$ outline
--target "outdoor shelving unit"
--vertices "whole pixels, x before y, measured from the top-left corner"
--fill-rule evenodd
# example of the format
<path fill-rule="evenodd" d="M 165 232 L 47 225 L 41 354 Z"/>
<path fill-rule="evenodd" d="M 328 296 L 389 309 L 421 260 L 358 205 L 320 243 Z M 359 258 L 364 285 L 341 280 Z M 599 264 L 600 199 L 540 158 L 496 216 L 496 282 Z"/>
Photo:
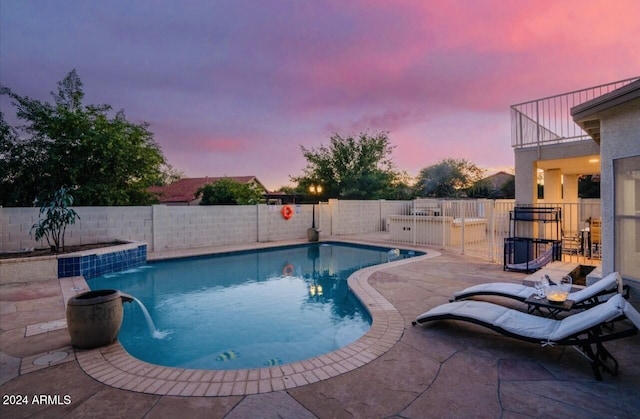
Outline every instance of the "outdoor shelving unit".
<path fill-rule="evenodd" d="M 561 242 L 560 235 L 561 209 L 553 207 L 516 207 L 510 212 L 509 237 L 504 239 L 504 270 L 512 270 L 530 272 L 537 270 L 552 261 L 561 259 Z M 522 230 L 530 232 L 534 230 L 541 231 L 550 237 L 529 237 L 523 235 Z M 524 228 L 521 223 L 527 224 L 529 228 Z M 531 228 L 532 223 L 536 224 Z"/>

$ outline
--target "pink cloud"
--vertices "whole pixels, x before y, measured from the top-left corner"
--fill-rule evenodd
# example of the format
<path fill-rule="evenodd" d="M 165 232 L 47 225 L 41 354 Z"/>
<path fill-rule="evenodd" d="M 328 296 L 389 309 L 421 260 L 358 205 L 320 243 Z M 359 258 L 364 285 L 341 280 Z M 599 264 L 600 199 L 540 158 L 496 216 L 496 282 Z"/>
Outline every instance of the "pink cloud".
<path fill-rule="evenodd" d="M 615 59 L 613 50 L 640 66 L 640 59 L 636 48 L 630 48 L 628 40 L 620 50 L 623 39 L 633 39 L 640 30 L 640 19 L 635 19 L 633 11 L 640 7 L 636 1 L 623 1 L 612 7 L 606 2 L 569 1 L 565 2 L 458 2 L 453 1 L 436 3 L 378 2 L 366 7 L 375 9 L 377 13 L 368 13 L 360 26 L 356 21 L 350 35 L 342 39 L 339 47 L 330 47 L 300 63 L 299 72 L 305 74 L 307 87 L 315 94 L 300 94 L 300 101 L 307 110 L 319 110 L 326 107 L 389 103 L 392 108 L 398 102 L 425 110 L 436 100 L 442 105 L 480 109 L 496 109 L 520 101 L 513 95 L 519 91 L 543 90 L 548 85 L 550 92 L 558 92 L 610 81 L 603 76 L 620 58 Z M 388 22 L 380 22 L 375 16 L 390 14 Z M 604 60 L 589 57 L 604 57 Z"/>
<path fill-rule="evenodd" d="M 77 67 L 90 101 L 123 107 L 133 121 L 148 121 L 171 164 L 193 176 L 240 175 L 247 169 L 261 179 L 273 179 L 274 187 L 288 182 L 288 175 L 297 175 L 305 165 L 298 146 L 316 147 L 327 142 L 331 133 L 354 134 L 367 129 L 390 131 L 397 166 L 412 173 L 445 157 L 462 157 L 486 166 L 505 166 L 514 162 L 509 137 L 509 105 L 639 75 L 640 55 L 637 38 L 640 33 L 640 3 L 636 0 L 523 0 L 515 1 L 493 0 L 371 0 L 283 1 L 270 4 L 259 2 L 190 2 L 189 7 L 157 7 L 150 9 L 142 3 L 113 0 L 95 13 L 95 7 L 8 2 L 0 16 L 0 62 L 4 83 L 21 93 L 50 100 L 47 94 L 72 67 Z M 52 22 L 66 31 L 51 31 Z"/>
<path fill-rule="evenodd" d="M 192 146 L 194 151 L 199 151 L 221 153 L 232 153 L 241 152 L 246 149 L 245 141 L 240 139 L 219 139 L 211 138 L 209 139 L 204 139 L 192 141 Z"/>

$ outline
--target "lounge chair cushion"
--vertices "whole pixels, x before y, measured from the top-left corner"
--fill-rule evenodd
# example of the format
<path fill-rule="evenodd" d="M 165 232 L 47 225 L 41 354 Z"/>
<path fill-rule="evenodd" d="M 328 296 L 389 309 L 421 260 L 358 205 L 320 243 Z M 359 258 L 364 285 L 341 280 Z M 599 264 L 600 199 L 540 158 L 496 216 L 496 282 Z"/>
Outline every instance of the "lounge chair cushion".
<path fill-rule="evenodd" d="M 546 341 L 553 332 L 557 325 L 557 321 L 550 319 L 529 314 L 512 309 L 508 309 L 498 320 L 494 325 L 516 335 L 538 340 L 542 341 Z"/>
<path fill-rule="evenodd" d="M 622 295 L 616 294 L 605 303 L 599 305 L 579 313 L 567 317 L 558 322 L 558 324 L 554 331 L 549 335 L 548 340 L 553 341 L 558 341 L 596 326 L 602 323 L 611 321 L 623 314 L 623 310 L 628 303 L 624 299 Z"/>
<path fill-rule="evenodd" d="M 568 299 L 572 300 L 576 302 L 582 302 L 587 300 L 591 298 L 601 292 L 607 290 L 615 288 L 618 280 L 619 274 L 616 272 L 614 272 L 601 279 L 589 286 L 584 288 L 579 291 L 573 292 L 569 294 Z"/>
<path fill-rule="evenodd" d="M 636 328 L 640 329 L 640 314 L 629 302 L 625 301 L 624 300 L 625 304 L 623 308 L 624 315 L 633 323 Z"/>
<path fill-rule="evenodd" d="M 546 340 L 549 335 L 554 329 L 556 321 L 549 319 L 528 314 L 499 305 L 481 301 L 469 300 L 444 304 L 436 307 L 418 317 L 418 319 L 432 317 L 436 317 L 442 315 L 452 315 L 461 317 L 465 319 L 472 319 L 501 328 L 516 335 L 541 340 Z"/>
<path fill-rule="evenodd" d="M 496 282 L 492 283 L 485 283 L 476 285 L 454 293 L 454 298 L 467 294 L 504 294 L 507 296 L 513 296 L 518 298 L 524 300 L 531 296 L 535 290 L 531 287 L 519 284 L 505 283 Z"/>
<path fill-rule="evenodd" d="M 492 324 L 509 309 L 505 307 L 494 304 L 490 304 L 478 301 L 469 300 L 467 301 L 463 301 L 440 305 L 433 308 L 419 317 L 431 317 L 450 314 L 463 317 L 467 317 L 478 320 L 490 323 Z"/>
<path fill-rule="evenodd" d="M 545 318 L 529 314 L 488 302 L 471 300 L 454 302 L 440 305 L 417 317 L 416 321 L 420 323 L 431 318 L 452 316 L 468 320 L 472 319 L 484 324 L 498 327 L 511 334 L 543 342 L 558 341 L 587 330 L 604 322 L 610 321 L 622 315 L 624 310 L 628 304 L 621 295 L 617 294 L 605 303 L 560 320 Z M 640 325 L 640 314 L 631 307 L 628 311 L 634 313 Z"/>
<path fill-rule="evenodd" d="M 455 292 L 453 300 L 460 300 L 479 295 L 492 295 L 516 299 L 520 301 L 524 301 L 532 295 L 535 291 L 534 287 L 518 284 L 497 282 L 480 284 L 469 287 L 461 291 Z M 616 282 L 618 290 L 621 294 L 622 288 L 622 281 L 618 273 L 614 272 L 591 285 L 569 294 L 568 299 L 573 300 L 578 308 L 584 308 L 580 305 L 592 305 L 584 303 L 604 291 L 616 292 Z"/>

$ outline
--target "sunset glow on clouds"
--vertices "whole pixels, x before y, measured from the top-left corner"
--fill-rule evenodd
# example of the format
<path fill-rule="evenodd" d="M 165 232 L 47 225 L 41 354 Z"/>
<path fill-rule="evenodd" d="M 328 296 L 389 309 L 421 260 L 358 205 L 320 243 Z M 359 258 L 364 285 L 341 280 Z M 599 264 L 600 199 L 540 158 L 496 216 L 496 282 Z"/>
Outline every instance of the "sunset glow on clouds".
<path fill-rule="evenodd" d="M 354 134 L 389 130 L 396 166 L 414 176 L 424 167 L 449 157 L 465 158 L 489 170 L 513 166 L 510 132 L 509 105 L 640 75 L 640 4 L 637 0 L 503 1 L 299 1 L 107 1 L 23 1 L 0 2 L 0 82 L 18 93 L 48 101 L 57 83 L 74 67 L 83 81 L 87 103 L 109 103 L 116 109 L 123 108 L 131 121 L 147 121 L 170 163 L 188 176 L 255 175 L 271 189 L 285 184 L 306 165 L 299 146 L 316 147 L 327 142 L 332 133 Z M 3 114 L 14 113 L 4 97 L 0 103 Z"/>

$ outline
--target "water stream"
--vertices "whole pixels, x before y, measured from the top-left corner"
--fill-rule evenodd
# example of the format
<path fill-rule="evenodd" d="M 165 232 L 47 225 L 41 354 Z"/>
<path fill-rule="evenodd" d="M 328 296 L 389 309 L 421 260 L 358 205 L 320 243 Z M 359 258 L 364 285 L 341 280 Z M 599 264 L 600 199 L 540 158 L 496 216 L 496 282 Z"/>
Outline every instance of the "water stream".
<path fill-rule="evenodd" d="M 147 309 L 144 305 L 139 299 L 135 297 L 131 297 L 140 307 L 146 319 L 147 324 L 150 332 L 153 338 L 158 339 L 164 339 L 174 331 L 161 331 L 156 328 L 154 323 Z"/>

